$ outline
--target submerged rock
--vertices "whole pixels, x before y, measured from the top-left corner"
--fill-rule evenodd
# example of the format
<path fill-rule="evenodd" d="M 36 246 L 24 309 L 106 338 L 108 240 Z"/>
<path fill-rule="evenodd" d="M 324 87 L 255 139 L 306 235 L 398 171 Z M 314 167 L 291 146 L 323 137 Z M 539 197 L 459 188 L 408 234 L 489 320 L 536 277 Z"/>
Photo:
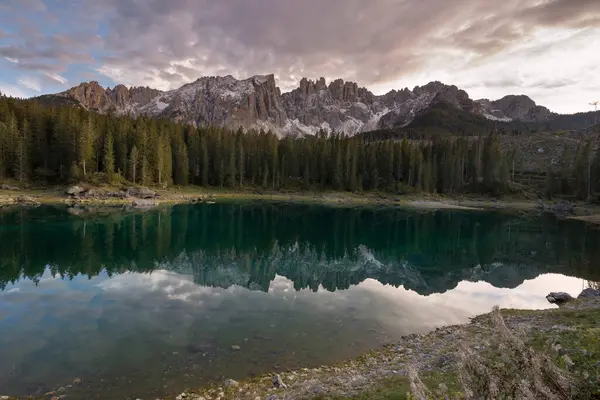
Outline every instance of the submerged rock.
<path fill-rule="evenodd" d="M 149 208 L 154 207 L 157 205 L 156 201 L 147 199 L 136 199 L 132 201 L 132 206 L 138 208 Z"/>
<path fill-rule="evenodd" d="M 551 304 L 555 304 L 560 305 L 572 300 L 573 300 L 573 298 L 570 294 L 563 292 L 550 292 L 546 297 L 546 298 Z"/>
<path fill-rule="evenodd" d="M 238 345 L 235 345 L 231 346 L 231 348 L 233 351 L 237 351 L 241 350 L 241 347 Z"/>

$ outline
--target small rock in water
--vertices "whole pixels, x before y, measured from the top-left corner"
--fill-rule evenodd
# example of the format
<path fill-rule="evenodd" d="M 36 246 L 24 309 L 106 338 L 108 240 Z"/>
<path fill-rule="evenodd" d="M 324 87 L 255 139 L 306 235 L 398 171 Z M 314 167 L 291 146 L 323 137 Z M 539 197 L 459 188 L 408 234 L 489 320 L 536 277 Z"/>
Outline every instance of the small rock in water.
<path fill-rule="evenodd" d="M 184 392 L 182 393 L 176 397 L 176 400 L 182 400 L 188 397 L 187 395 L 188 394 Z"/>
<path fill-rule="evenodd" d="M 227 379 L 226 381 L 225 379 L 224 386 L 227 387 L 235 387 L 239 385 L 240 384 L 236 381 L 232 379 Z"/>
<path fill-rule="evenodd" d="M 231 348 L 233 351 L 237 351 L 241 350 L 241 347 L 238 345 L 235 345 L 231 346 Z"/>
<path fill-rule="evenodd" d="M 273 378 L 273 385 L 278 388 L 286 388 L 287 386 L 282 380 L 280 376 L 281 375 L 275 375 Z"/>
<path fill-rule="evenodd" d="M 551 304 L 555 304 L 560 305 L 565 303 L 573 299 L 571 295 L 567 293 L 563 292 L 550 292 L 546 297 L 546 298 Z"/>
<path fill-rule="evenodd" d="M 132 201 L 132 206 L 138 208 L 149 208 L 154 207 L 157 205 L 156 201 L 147 199 L 136 199 Z"/>

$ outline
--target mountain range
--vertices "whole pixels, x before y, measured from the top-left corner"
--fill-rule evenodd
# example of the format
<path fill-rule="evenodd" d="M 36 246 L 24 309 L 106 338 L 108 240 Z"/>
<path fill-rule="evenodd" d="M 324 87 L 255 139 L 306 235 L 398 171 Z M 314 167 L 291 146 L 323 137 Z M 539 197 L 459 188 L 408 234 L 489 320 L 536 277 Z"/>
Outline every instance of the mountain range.
<path fill-rule="evenodd" d="M 472 100 L 466 92 L 453 85 L 447 85 L 437 81 L 412 89 L 393 90 L 383 95 L 376 95 L 356 83 L 337 79 L 329 83 L 323 78 L 315 81 L 302 78 L 298 87 L 286 93 L 282 93 L 272 74 L 254 76 L 240 81 L 229 75 L 224 77 L 203 77 L 172 91 L 162 91 L 146 87 L 128 87 L 121 85 L 112 88 L 103 88 L 97 81 L 86 82 L 61 93 L 42 96 L 42 100 L 63 101 L 80 105 L 87 109 L 103 113 L 112 112 L 119 115 L 146 116 L 169 119 L 173 121 L 198 126 L 215 126 L 247 130 L 270 130 L 280 135 L 313 135 L 321 130 L 352 135 L 363 132 L 385 129 L 410 127 L 415 121 L 440 105 L 484 123 L 488 121 L 501 122 L 544 123 L 559 116 L 524 95 L 510 95 L 494 101 L 486 99 Z"/>

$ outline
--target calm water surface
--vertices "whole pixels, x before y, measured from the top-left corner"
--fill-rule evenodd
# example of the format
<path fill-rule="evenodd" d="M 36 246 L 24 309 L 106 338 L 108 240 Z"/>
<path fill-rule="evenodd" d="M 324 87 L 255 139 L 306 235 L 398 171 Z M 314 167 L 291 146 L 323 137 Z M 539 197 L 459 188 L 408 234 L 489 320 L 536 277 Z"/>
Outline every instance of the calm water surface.
<path fill-rule="evenodd" d="M 267 204 L 216 204 L 175 207 L 144 212 L 115 212 L 102 215 L 74 215 L 73 210 L 48 207 L 0 210 L 0 394 L 21 395 L 45 393 L 82 378 L 82 384 L 66 390 L 70 398 L 105 398 L 107 393 L 120 398 L 153 398 L 214 381 L 344 360 L 383 344 L 401 340 L 402 335 L 429 330 L 437 326 L 466 322 L 470 316 L 490 310 L 493 305 L 524 308 L 548 308 L 544 295 L 553 290 L 565 290 L 576 296 L 587 280 L 600 281 L 600 232 L 587 224 L 544 217 L 517 217 L 486 213 L 446 211 L 429 212 L 383 209 L 344 209 L 299 205 Z"/>

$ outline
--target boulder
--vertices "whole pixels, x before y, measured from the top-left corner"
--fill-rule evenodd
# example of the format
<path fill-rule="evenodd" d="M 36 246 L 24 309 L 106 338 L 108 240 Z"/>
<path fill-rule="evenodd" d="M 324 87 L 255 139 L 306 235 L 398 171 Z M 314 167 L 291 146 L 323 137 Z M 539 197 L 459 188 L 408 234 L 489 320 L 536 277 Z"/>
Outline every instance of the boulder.
<path fill-rule="evenodd" d="M 571 295 L 567 293 L 563 292 L 550 292 L 546 297 L 546 298 L 551 304 L 555 304 L 560 305 L 565 303 L 573 299 Z"/>
<path fill-rule="evenodd" d="M 4 184 L 0 186 L 0 189 L 3 190 L 12 191 L 16 191 L 21 190 L 17 187 L 5 184 Z"/>
<path fill-rule="evenodd" d="M 23 195 L 22 195 L 18 197 L 14 200 L 19 204 L 28 205 L 32 205 L 36 206 L 41 204 L 38 201 L 31 197 Z"/>
<path fill-rule="evenodd" d="M 126 194 L 132 197 L 135 197 L 143 199 L 151 199 L 157 197 L 157 193 L 154 191 L 148 188 L 127 188 L 126 190 Z"/>
<path fill-rule="evenodd" d="M 66 191 L 66 194 L 73 196 L 77 196 L 82 194 L 87 191 L 86 190 L 86 189 L 80 186 L 77 185 L 69 187 Z"/>
<path fill-rule="evenodd" d="M 113 198 L 124 199 L 130 196 L 124 191 L 112 192 L 114 191 L 109 191 L 104 193 L 104 195 L 108 198 Z"/>
<path fill-rule="evenodd" d="M 236 387 L 240 384 L 238 382 L 232 379 L 227 379 L 226 381 L 225 379 L 224 386 L 227 387 Z"/>
<path fill-rule="evenodd" d="M 600 297 L 600 289 L 588 288 L 581 292 L 577 298 L 580 299 L 584 299 L 596 297 Z"/>
<path fill-rule="evenodd" d="M 149 208 L 154 207 L 158 204 L 154 201 L 149 199 L 134 199 L 132 202 L 132 206 L 136 208 Z"/>
<path fill-rule="evenodd" d="M 85 197 L 91 199 L 100 199 L 104 197 L 104 194 L 101 192 L 95 189 L 90 189 L 86 192 L 85 193 Z"/>
<path fill-rule="evenodd" d="M 574 211 L 575 205 L 569 201 L 563 200 L 560 201 L 554 205 L 553 209 L 554 213 L 560 216 L 569 215 L 573 215 Z"/>

